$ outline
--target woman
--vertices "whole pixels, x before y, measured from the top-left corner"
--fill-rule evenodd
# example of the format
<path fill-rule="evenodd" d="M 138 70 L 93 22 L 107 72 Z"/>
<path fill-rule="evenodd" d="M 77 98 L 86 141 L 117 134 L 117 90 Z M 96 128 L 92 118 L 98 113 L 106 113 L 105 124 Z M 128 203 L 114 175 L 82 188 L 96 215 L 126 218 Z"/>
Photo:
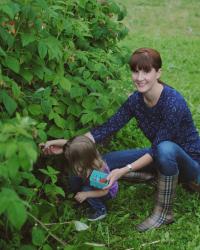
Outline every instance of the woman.
<path fill-rule="evenodd" d="M 117 180 L 131 171 L 146 170 L 154 168 L 158 173 L 158 183 L 156 203 L 152 215 L 136 227 L 140 231 L 145 231 L 149 229 L 159 227 L 163 224 L 169 224 L 173 222 L 173 215 L 172 210 L 173 200 L 178 179 L 184 182 L 188 182 L 191 186 L 198 190 L 200 185 L 200 138 L 192 119 L 191 113 L 183 97 L 174 89 L 165 84 L 160 81 L 162 62 L 160 55 L 156 50 L 149 48 L 140 48 L 133 53 L 129 63 L 132 74 L 133 81 L 137 89 L 108 121 L 99 127 L 93 129 L 86 135 L 97 143 L 101 142 L 108 136 L 122 128 L 128 121 L 134 117 L 137 121 L 138 125 L 145 135 L 150 141 L 152 145 L 151 148 L 137 150 L 135 149 L 108 153 L 104 158 L 111 169 L 115 169 L 108 175 L 109 184 L 108 189 Z M 57 153 L 62 150 L 58 147 L 66 140 L 49 141 L 45 145 L 44 152 L 49 153 Z"/>

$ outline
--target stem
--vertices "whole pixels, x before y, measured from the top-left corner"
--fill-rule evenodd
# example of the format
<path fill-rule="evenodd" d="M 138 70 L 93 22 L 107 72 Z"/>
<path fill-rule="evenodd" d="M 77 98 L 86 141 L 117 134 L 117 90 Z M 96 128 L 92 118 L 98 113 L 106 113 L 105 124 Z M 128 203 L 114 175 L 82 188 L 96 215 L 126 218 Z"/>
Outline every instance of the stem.
<path fill-rule="evenodd" d="M 46 223 L 44 224 L 45 226 L 58 225 L 70 224 L 72 222 L 57 222 L 55 223 Z"/>
<path fill-rule="evenodd" d="M 32 214 L 29 212 L 27 212 L 29 216 L 35 220 L 38 224 L 40 224 L 41 227 L 46 230 L 51 237 L 58 241 L 61 245 L 66 246 L 67 246 L 67 243 L 58 237 L 49 230 L 44 223 L 37 218 Z"/>

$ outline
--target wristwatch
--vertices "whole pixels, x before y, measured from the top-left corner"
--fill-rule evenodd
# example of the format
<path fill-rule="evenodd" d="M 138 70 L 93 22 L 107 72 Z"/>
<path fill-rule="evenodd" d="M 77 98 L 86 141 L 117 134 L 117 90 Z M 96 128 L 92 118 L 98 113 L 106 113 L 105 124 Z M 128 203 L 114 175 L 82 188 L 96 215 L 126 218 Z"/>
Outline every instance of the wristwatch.
<path fill-rule="evenodd" d="M 133 171 L 132 166 L 133 165 L 129 164 L 127 166 L 129 170 L 129 172 Z"/>

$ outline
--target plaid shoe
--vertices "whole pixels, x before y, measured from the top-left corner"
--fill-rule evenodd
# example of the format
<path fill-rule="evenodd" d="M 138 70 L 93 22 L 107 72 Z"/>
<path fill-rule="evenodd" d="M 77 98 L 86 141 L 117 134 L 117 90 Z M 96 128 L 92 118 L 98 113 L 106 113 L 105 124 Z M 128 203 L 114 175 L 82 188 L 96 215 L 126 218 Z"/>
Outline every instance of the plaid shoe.
<path fill-rule="evenodd" d="M 175 190 L 177 185 L 178 179 L 178 175 L 174 176 L 165 176 L 160 174 L 159 178 L 158 179 L 158 188 L 157 193 L 156 204 L 153 212 L 152 215 L 143 222 L 135 227 L 138 231 L 143 232 L 153 228 L 157 228 L 161 226 L 161 225 L 168 224 L 172 223 L 174 221 L 173 216 L 172 207 L 175 194 Z"/>
<path fill-rule="evenodd" d="M 155 175 L 151 174 L 153 173 L 141 172 L 136 172 L 138 171 L 134 172 L 135 171 L 131 172 L 130 172 L 124 175 L 121 179 L 124 180 L 131 182 L 137 183 L 146 182 L 151 182 L 155 180 Z"/>
<path fill-rule="evenodd" d="M 100 220 L 106 217 L 107 214 L 105 210 L 98 210 L 94 212 L 89 215 L 88 218 L 89 221 L 95 221 Z"/>

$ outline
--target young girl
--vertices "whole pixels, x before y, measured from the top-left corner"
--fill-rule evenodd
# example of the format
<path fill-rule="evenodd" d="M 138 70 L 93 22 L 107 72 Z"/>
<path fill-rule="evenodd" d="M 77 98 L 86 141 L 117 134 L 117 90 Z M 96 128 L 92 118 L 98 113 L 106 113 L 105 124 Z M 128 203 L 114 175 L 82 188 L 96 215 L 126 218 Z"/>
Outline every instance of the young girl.
<path fill-rule="evenodd" d="M 90 186 L 89 178 L 93 170 L 103 171 L 101 172 L 109 173 L 109 168 L 101 158 L 99 153 L 96 148 L 94 143 L 86 136 L 77 136 L 67 141 L 63 147 L 63 151 L 66 158 L 71 169 L 75 176 L 70 178 L 71 183 L 73 191 L 76 193 L 74 198 L 80 203 L 87 201 L 91 207 L 95 211 L 89 216 L 88 220 L 93 221 L 99 220 L 105 217 L 107 212 L 105 204 L 105 201 L 109 199 L 113 198 L 117 195 L 118 186 L 117 182 L 114 182 L 110 189 L 105 190 L 101 189 L 93 188 L 95 187 Z"/>

